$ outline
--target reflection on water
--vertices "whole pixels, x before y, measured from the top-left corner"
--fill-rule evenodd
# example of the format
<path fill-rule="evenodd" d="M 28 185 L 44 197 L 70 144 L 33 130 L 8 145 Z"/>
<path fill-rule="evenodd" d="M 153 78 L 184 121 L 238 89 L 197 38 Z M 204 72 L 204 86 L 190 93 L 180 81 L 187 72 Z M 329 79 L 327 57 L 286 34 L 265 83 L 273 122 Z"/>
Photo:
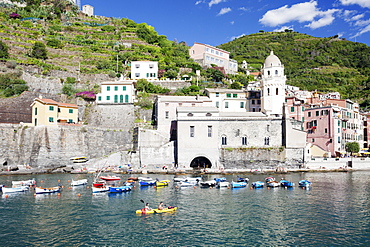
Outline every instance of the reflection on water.
<path fill-rule="evenodd" d="M 50 187 L 60 183 L 66 186 L 60 194 L 34 195 L 34 191 L 4 195 L 0 199 L 0 212 L 2 219 L 0 226 L 1 246 L 151 246 L 214 246 L 218 245 L 245 246 L 298 246 L 369 245 L 370 225 L 369 189 L 370 172 L 348 173 L 307 173 L 285 174 L 283 178 L 297 184 L 293 189 L 275 188 L 250 189 L 250 187 L 233 189 L 201 188 L 197 187 L 177 188 L 173 185 L 159 188 L 137 186 L 134 190 L 123 194 L 92 193 L 90 186 L 93 180 L 93 175 L 83 175 L 59 174 L 34 176 L 39 186 Z M 142 208 L 147 201 L 154 208 L 162 201 L 167 205 L 179 206 L 178 212 L 160 214 L 136 215 L 135 210 Z M 27 176 L 2 176 L 0 182 L 10 186 L 12 180 L 21 180 L 31 178 Z M 69 188 L 70 180 L 88 178 L 89 185 Z M 306 179 L 314 183 L 311 189 L 298 188 L 298 180 Z M 250 184 L 255 181 L 263 181 L 267 175 L 250 175 Z M 172 180 L 173 176 L 153 175 L 153 178 Z M 236 180 L 238 176 L 226 176 L 229 181 Z M 203 180 L 211 180 L 214 176 L 208 176 Z M 122 175 L 124 182 L 128 176 Z M 282 178 L 275 176 L 278 181 Z"/>

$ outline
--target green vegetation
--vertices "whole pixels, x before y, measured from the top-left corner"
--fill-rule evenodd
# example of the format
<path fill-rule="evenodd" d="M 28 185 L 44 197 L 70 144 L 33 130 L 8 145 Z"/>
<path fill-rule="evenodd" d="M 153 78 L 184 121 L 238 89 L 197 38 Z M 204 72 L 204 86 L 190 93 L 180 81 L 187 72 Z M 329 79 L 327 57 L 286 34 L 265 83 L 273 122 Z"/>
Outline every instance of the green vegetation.
<path fill-rule="evenodd" d="M 344 99 L 348 98 L 359 101 L 362 107 L 370 107 L 370 95 L 370 47 L 364 44 L 351 42 L 344 39 L 339 39 L 337 35 L 332 37 L 324 38 L 318 38 L 288 30 L 284 32 L 262 32 L 245 36 L 219 46 L 221 48 L 231 52 L 231 57 L 240 63 L 244 60 L 248 63 L 251 71 L 258 71 L 271 50 L 278 56 L 285 67 L 285 72 L 288 84 L 299 87 L 304 90 L 327 92 L 339 91 Z"/>
<path fill-rule="evenodd" d="M 360 146 L 358 142 L 347 142 L 345 145 L 345 147 L 346 151 L 351 153 L 351 155 L 354 153 L 358 153 L 360 149 Z"/>
<path fill-rule="evenodd" d="M 0 74 L 0 95 L 3 97 L 8 97 L 21 95 L 20 94 L 25 91 L 28 90 L 28 86 L 27 86 L 25 81 L 21 79 L 20 80 L 21 74 L 19 73 L 10 73 L 6 74 Z"/>
<path fill-rule="evenodd" d="M 0 41 L 0 58 L 8 58 L 9 56 L 8 49 L 9 49 L 7 45 L 4 42 Z"/>

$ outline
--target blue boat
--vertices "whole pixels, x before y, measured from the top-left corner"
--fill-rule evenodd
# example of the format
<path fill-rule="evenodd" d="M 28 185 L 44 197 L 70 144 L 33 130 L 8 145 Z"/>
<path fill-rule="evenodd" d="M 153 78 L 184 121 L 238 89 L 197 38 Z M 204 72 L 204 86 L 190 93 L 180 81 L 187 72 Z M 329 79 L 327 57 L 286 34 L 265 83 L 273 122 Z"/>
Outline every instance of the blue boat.
<path fill-rule="evenodd" d="M 252 185 L 253 188 L 262 188 L 264 186 L 264 182 L 260 181 L 255 181 L 257 182 L 253 182 Z"/>
<path fill-rule="evenodd" d="M 239 177 L 237 178 L 237 182 L 244 182 L 248 183 L 249 182 L 249 178 L 245 178 Z"/>
<path fill-rule="evenodd" d="M 225 182 L 228 180 L 224 177 L 220 178 L 214 178 L 214 179 L 217 183 L 221 182 Z"/>
<path fill-rule="evenodd" d="M 231 184 L 231 188 L 239 188 L 246 187 L 247 186 L 247 182 L 233 182 L 232 180 Z"/>
<path fill-rule="evenodd" d="M 299 186 L 302 187 L 307 187 L 311 186 L 312 182 L 311 182 L 307 180 L 300 180 L 299 182 Z"/>
<path fill-rule="evenodd" d="M 152 186 L 156 184 L 156 181 L 154 180 L 150 181 L 141 181 L 139 182 L 140 186 Z"/>
<path fill-rule="evenodd" d="M 130 191 L 132 190 L 132 186 L 121 186 L 119 187 L 109 187 L 109 191 L 107 192 L 114 193 L 120 193 Z"/>
<path fill-rule="evenodd" d="M 281 180 L 280 183 L 281 186 L 284 187 L 293 187 L 294 185 L 294 183 L 286 180 Z"/>

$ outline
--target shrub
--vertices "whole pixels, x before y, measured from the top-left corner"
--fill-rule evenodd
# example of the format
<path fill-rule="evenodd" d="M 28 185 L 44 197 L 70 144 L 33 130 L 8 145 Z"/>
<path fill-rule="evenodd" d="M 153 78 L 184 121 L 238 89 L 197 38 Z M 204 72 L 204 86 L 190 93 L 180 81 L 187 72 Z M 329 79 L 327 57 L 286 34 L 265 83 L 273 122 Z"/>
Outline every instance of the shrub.
<path fill-rule="evenodd" d="M 32 46 L 31 57 L 33 57 L 39 59 L 47 59 L 47 52 L 45 44 L 39 41 L 36 41 L 33 47 Z"/>
<path fill-rule="evenodd" d="M 10 49 L 8 47 L 4 42 L 0 41 L 0 58 L 8 58 L 9 56 L 8 50 Z"/>
<path fill-rule="evenodd" d="M 113 32 L 117 29 L 113 26 L 104 26 L 100 29 L 103 31 L 108 32 Z"/>
<path fill-rule="evenodd" d="M 63 47 L 63 45 L 61 41 L 57 39 L 51 39 L 47 41 L 47 46 L 58 49 L 62 49 Z"/>
<path fill-rule="evenodd" d="M 96 95 L 95 95 L 94 91 L 83 91 L 75 94 L 77 95 L 75 96 L 80 97 L 86 100 L 94 100 L 96 99 Z"/>

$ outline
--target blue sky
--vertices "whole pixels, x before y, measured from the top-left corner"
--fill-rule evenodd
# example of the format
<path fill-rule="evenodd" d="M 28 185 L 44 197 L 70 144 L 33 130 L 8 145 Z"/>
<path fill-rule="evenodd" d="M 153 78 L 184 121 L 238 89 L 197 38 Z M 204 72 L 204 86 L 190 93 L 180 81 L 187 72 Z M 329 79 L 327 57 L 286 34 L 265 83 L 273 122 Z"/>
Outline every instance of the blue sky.
<path fill-rule="evenodd" d="M 139 23 L 146 23 L 154 27 L 160 35 L 165 35 L 170 40 L 184 41 L 190 46 L 195 42 L 216 46 L 230 41 L 241 36 L 259 32 L 259 30 L 270 31 L 277 31 L 289 29 L 317 37 L 328 37 L 336 35 L 351 41 L 364 43 L 370 46 L 370 0 L 284 0 L 280 1 L 276 0 L 156 0 L 80 0 L 82 5 L 88 4 L 94 6 L 94 14 L 108 17 L 127 18 Z"/>

